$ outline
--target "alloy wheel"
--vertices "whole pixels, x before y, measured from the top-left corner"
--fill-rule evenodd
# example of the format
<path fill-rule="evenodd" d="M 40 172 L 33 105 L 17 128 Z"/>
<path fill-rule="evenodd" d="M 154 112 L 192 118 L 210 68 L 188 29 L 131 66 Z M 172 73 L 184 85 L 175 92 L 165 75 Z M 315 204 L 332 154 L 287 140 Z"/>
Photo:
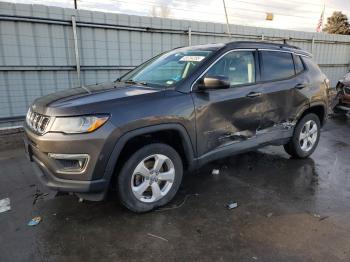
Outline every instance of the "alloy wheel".
<path fill-rule="evenodd" d="M 301 130 L 299 137 L 299 143 L 302 151 L 307 152 L 311 150 L 315 144 L 317 140 L 318 134 L 318 128 L 316 123 L 314 120 L 310 120 L 306 122 Z"/>
<path fill-rule="evenodd" d="M 174 182 L 175 174 L 175 170 L 174 165 L 171 159 L 164 155 L 160 154 L 154 154 L 143 159 L 136 167 L 133 172 L 131 179 L 131 185 L 132 191 L 134 195 L 139 201 L 149 203 L 155 202 L 159 200 L 165 196 L 170 190 Z"/>

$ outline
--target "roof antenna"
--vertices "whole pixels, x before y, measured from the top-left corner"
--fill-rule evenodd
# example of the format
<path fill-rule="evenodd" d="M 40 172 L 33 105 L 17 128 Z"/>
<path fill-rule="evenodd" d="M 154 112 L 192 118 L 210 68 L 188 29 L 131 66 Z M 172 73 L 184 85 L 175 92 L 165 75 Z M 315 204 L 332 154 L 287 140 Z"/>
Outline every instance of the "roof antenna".
<path fill-rule="evenodd" d="M 225 13 L 226 21 L 227 28 L 227 32 L 231 40 L 231 35 L 229 27 L 229 23 L 226 7 L 225 0 L 223 0 L 223 4 Z"/>

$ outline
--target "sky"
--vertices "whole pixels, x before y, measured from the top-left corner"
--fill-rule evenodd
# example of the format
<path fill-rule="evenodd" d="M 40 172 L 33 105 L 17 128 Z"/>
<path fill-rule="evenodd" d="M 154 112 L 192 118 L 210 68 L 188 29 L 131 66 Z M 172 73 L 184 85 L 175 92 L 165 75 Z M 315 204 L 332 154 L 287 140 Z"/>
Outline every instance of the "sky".
<path fill-rule="evenodd" d="M 341 11 L 348 16 L 350 21 L 350 0 L 264 0 L 225 0 L 228 16 L 229 23 L 233 24 L 303 31 L 315 31 L 325 4 L 325 9 L 324 24 L 334 11 Z M 164 16 L 177 19 L 226 23 L 223 4 L 223 0 L 119 0 L 78 0 L 78 9 L 83 9 L 99 11 L 150 16 Z M 71 8 L 74 8 L 74 0 L 0 0 L 10 2 L 32 4 L 40 4 Z M 274 17 L 272 21 L 266 21 L 266 12 L 273 13 Z"/>

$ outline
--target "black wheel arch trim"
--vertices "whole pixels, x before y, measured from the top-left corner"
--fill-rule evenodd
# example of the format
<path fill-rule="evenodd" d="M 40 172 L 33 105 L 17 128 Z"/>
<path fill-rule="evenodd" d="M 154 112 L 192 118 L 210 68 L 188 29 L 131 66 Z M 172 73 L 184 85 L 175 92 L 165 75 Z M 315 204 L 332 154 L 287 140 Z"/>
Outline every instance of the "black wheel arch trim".
<path fill-rule="evenodd" d="M 117 161 L 123 148 L 129 140 L 137 136 L 151 133 L 160 131 L 173 130 L 179 132 L 182 138 L 182 141 L 185 154 L 190 170 L 194 168 L 195 160 L 195 152 L 189 135 L 186 129 L 183 125 L 176 123 L 169 123 L 167 124 L 161 124 L 144 127 L 132 130 L 127 132 L 119 138 L 115 144 L 111 154 L 108 161 L 103 177 L 109 183 L 113 175 Z"/>
<path fill-rule="evenodd" d="M 326 103 L 323 101 L 315 101 L 310 103 L 309 107 L 303 110 L 299 117 L 301 117 L 304 113 L 305 111 L 313 108 L 314 107 L 320 107 L 321 105 L 322 109 L 323 107 L 324 113 L 323 119 L 320 119 L 321 125 L 322 126 L 324 125 L 328 117 L 328 108 L 327 103 Z"/>

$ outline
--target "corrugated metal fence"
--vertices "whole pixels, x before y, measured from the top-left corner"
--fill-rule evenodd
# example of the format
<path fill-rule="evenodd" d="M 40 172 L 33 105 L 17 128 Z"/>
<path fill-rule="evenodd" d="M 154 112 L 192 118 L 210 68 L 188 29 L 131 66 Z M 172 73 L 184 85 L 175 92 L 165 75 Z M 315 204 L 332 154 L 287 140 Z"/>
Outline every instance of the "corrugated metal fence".
<path fill-rule="evenodd" d="M 232 35 L 231 40 L 226 33 L 226 25 L 222 24 L 135 16 L 51 7 L 36 5 L 13 4 L 0 2 L 0 126 L 7 126 L 24 115 L 29 104 L 37 97 L 59 90 L 79 85 L 79 81 L 85 85 L 114 80 L 119 76 L 142 62 L 163 51 L 182 46 L 238 40 L 262 40 L 282 43 L 285 38 L 289 44 L 298 46 L 312 53 L 324 72 L 328 75 L 333 86 L 349 69 L 350 57 L 350 36 L 332 35 L 231 25 L 230 30 Z"/>

